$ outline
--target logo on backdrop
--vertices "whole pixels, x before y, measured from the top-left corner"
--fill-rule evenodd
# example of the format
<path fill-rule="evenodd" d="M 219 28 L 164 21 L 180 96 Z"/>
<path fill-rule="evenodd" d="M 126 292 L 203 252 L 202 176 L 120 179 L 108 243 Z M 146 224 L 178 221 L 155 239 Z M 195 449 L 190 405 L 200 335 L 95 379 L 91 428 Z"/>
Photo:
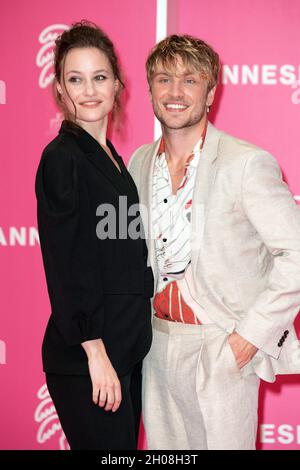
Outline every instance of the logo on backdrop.
<path fill-rule="evenodd" d="M 296 91 L 293 91 L 291 99 L 293 104 L 300 104 L 300 79 L 298 79 L 292 84 L 292 88 Z"/>
<path fill-rule="evenodd" d="M 280 424 L 282 425 L 268 424 L 262 424 L 260 427 L 260 439 L 261 443 L 266 444 L 275 444 L 279 443 L 283 445 L 288 445 L 293 443 L 300 444 L 300 425 Z"/>
<path fill-rule="evenodd" d="M 252 65 L 246 64 L 236 64 L 232 65 L 224 64 L 222 68 L 222 82 L 225 86 L 226 84 L 239 85 L 279 85 L 277 84 L 292 86 L 300 80 L 300 65 L 295 66 L 291 64 L 278 65 L 274 64 L 264 64 L 260 65 L 256 64 Z"/>
<path fill-rule="evenodd" d="M 0 104 L 6 104 L 6 83 L 2 80 L 0 80 Z"/>
<path fill-rule="evenodd" d="M 64 118 L 62 113 L 61 112 L 57 112 L 54 118 L 50 118 L 49 126 L 48 135 L 51 135 L 56 136 L 57 135 L 61 125 L 62 121 Z"/>
<path fill-rule="evenodd" d="M 0 247 L 9 246 L 35 246 L 37 243 L 39 246 L 39 236 L 38 231 L 36 227 L 19 227 L 19 228 L 10 226 L 6 230 L 2 227 L 0 227 Z"/>
<path fill-rule="evenodd" d="M 39 426 L 37 434 L 37 443 L 42 444 L 54 438 L 58 440 L 59 450 L 69 450 L 69 445 L 67 441 L 64 433 L 62 430 L 57 413 L 51 398 L 46 384 L 38 390 L 37 396 L 40 402 L 35 411 L 34 418 L 35 421 Z"/>
<path fill-rule="evenodd" d="M 66 30 L 69 29 L 69 26 L 64 24 L 55 24 L 49 26 L 42 30 L 39 36 L 39 42 L 41 46 L 36 58 L 36 64 L 41 70 L 39 78 L 39 84 L 40 88 L 44 89 L 52 83 L 54 76 L 53 64 L 54 62 L 54 56 L 53 51 L 55 43 L 56 38 Z"/>
<path fill-rule="evenodd" d="M 6 363 L 6 343 L 2 340 L 0 340 L 0 365 L 5 365 Z"/>

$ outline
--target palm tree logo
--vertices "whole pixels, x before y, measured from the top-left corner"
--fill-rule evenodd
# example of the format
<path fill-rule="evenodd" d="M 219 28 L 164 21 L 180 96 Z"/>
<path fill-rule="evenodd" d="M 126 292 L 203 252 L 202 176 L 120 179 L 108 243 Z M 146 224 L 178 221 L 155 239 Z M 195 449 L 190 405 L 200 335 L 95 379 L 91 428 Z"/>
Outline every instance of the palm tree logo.
<path fill-rule="evenodd" d="M 37 433 L 37 441 L 39 444 L 43 444 L 56 436 L 58 439 L 59 450 L 69 450 L 70 448 L 63 431 L 55 408 L 46 385 L 45 383 L 37 392 L 37 396 L 40 401 L 35 411 L 34 418 L 35 422 L 38 423 L 39 427 Z"/>

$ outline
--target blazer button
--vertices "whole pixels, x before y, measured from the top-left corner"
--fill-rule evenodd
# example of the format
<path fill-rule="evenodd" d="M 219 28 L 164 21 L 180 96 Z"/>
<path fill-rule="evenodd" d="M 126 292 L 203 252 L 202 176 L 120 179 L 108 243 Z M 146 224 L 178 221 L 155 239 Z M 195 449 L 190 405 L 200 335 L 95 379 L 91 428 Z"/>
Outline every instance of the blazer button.
<path fill-rule="evenodd" d="M 284 332 L 284 336 L 287 337 L 289 333 L 289 331 L 287 330 Z"/>
<path fill-rule="evenodd" d="M 282 343 L 283 344 L 281 340 L 280 340 L 278 344 L 278 347 L 282 347 Z"/>

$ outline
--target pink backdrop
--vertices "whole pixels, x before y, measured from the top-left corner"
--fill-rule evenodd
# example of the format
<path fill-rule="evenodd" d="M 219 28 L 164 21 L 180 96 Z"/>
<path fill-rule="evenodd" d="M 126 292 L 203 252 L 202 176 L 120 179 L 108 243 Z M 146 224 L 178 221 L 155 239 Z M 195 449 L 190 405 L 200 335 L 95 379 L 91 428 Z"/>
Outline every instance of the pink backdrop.
<path fill-rule="evenodd" d="M 300 4 L 299 0 L 222 0 L 204 2 L 197 0 L 176 0 L 171 3 L 176 12 L 169 27 L 181 34 L 187 33 L 204 38 L 219 52 L 223 67 L 223 78 L 212 115 L 216 126 L 227 132 L 256 144 L 272 153 L 279 161 L 285 177 L 294 195 L 300 195 L 299 131 L 300 119 L 300 81 L 293 86 L 295 80 L 300 80 L 299 42 Z M 262 384 L 260 395 L 260 431 L 258 438 L 258 448 L 269 449 L 300 449 L 300 410 L 299 405 L 300 381 L 299 376 L 280 376 L 274 384 Z M 243 74 L 246 66 L 255 67 L 259 75 L 253 77 L 253 82 L 243 83 Z M 228 79 L 228 69 L 239 73 Z M 300 328 L 300 315 L 297 321 L 298 337 Z M 290 66 L 282 70 L 283 65 Z"/>
<path fill-rule="evenodd" d="M 54 33 L 61 31 L 61 25 L 70 25 L 73 21 L 86 18 L 96 22 L 111 36 L 121 57 L 127 88 L 124 124 L 120 132 L 113 131 L 112 139 L 126 162 L 134 148 L 143 143 L 151 141 L 153 137 L 153 120 L 144 71 L 144 63 L 149 50 L 155 42 L 156 18 L 156 0 L 84 0 L 62 1 L 55 0 L 16 2 L 1 0 L 0 35 L 1 52 L 0 73 L 1 160 L 0 187 L 1 208 L 0 239 L 1 310 L 0 321 L 0 449 L 58 449 L 66 446 L 53 408 L 45 390 L 40 355 L 41 341 L 50 310 L 36 228 L 36 205 L 34 191 L 34 179 L 42 148 L 55 136 L 61 118 L 51 96 L 49 54 Z M 211 118 L 217 126 L 226 131 L 264 147 L 276 156 L 293 193 L 300 196 L 300 165 L 297 160 L 299 144 L 300 65 L 298 52 L 300 13 L 299 0 L 218 0 L 208 3 L 203 0 L 168 0 L 168 32 L 190 33 L 199 36 L 211 43 L 220 54 L 224 69 L 224 75 Z M 300 412 L 297 405 L 300 389 L 299 376 L 283 376 L 274 385 L 264 384 L 261 389 L 260 427 L 263 432 L 258 438 L 258 447 L 265 449 L 300 449 Z"/>

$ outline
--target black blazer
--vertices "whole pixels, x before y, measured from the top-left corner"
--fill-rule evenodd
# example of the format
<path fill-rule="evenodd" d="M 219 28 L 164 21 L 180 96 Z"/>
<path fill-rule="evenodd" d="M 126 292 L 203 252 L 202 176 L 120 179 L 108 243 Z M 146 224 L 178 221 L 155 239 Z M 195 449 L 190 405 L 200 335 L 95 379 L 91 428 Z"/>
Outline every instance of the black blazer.
<path fill-rule="evenodd" d="M 49 373 L 68 374 L 88 374 L 87 356 L 80 343 L 87 340 L 102 338 L 111 362 L 119 376 L 127 373 L 129 369 L 146 355 L 150 348 L 152 339 L 150 298 L 153 294 L 153 277 L 151 268 L 147 266 L 147 248 L 143 236 L 136 239 L 119 237 L 119 196 L 127 196 L 127 207 L 138 203 L 138 195 L 135 185 L 122 160 L 110 142 L 106 142 L 122 171 L 121 175 L 104 150 L 90 134 L 69 122 L 64 121 L 58 135 L 44 150 L 36 175 L 36 186 L 38 225 L 43 260 L 52 311 L 45 334 L 42 349 L 44 371 Z M 97 224 L 106 217 L 96 215 L 97 207 L 104 202 L 112 205 L 116 212 L 116 239 L 99 239 L 96 234 Z M 127 218 L 128 225 L 137 218 L 133 215 Z"/>

